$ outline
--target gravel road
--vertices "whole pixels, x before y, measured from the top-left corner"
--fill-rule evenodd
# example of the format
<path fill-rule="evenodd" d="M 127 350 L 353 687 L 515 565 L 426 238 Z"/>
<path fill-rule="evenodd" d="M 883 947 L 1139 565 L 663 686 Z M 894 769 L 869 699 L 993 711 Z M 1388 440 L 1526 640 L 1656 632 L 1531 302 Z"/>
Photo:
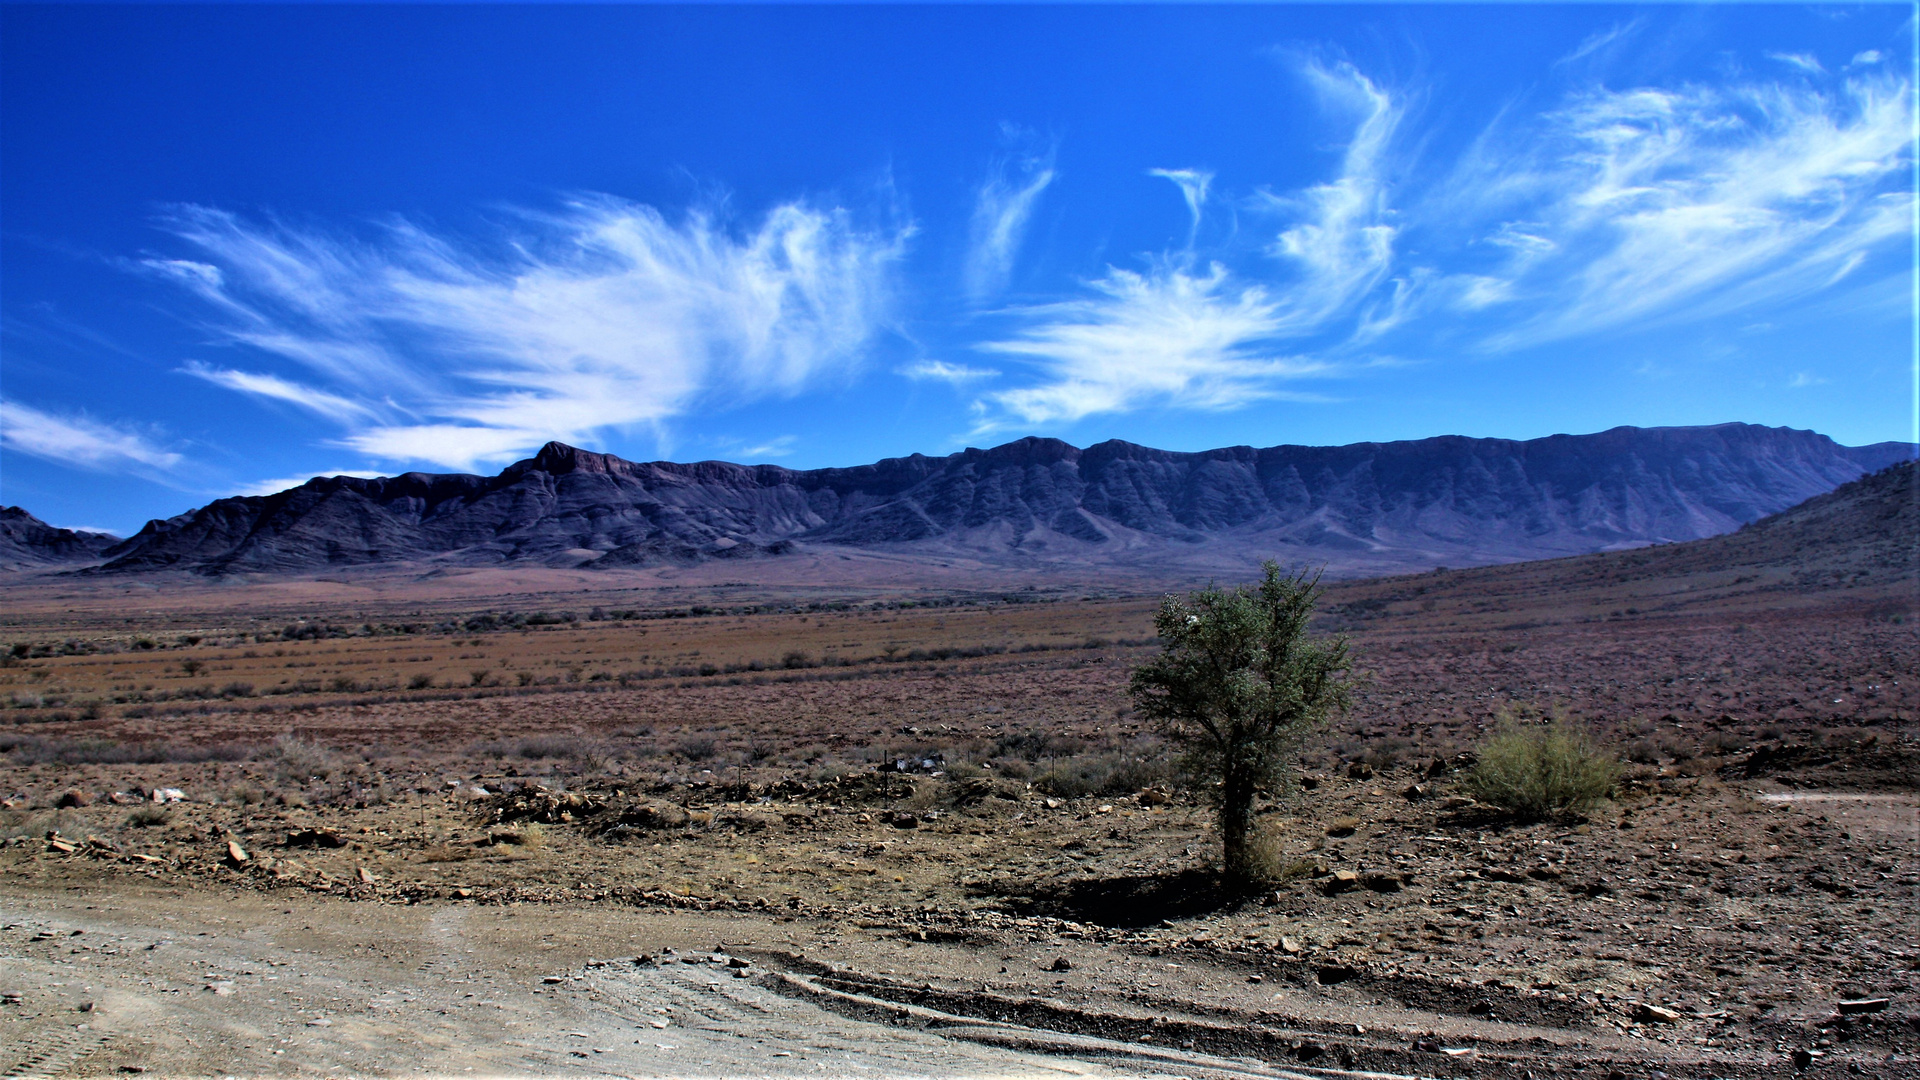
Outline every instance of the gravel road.
<path fill-rule="evenodd" d="M 0 1076 L 12 1078 L 102 1074 L 348 1076 L 581 1074 L 615 1076 L 1299 1076 L 1258 1065 L 921 1013 L 928 1030 L 849 1018 L 793 995 L 791 977 L 766 973 L 762 963 L 730 968 L 725 942 L 744 927 L 724 917 L 622 911 L 554 913 L 537 909 L 379 906 L 205 891 L 124 889 L 5 894 L 0 902 L 0 990 L 15 996 L 0 1011 Z M 966 1038 L 935 1034 L 949 1020 Z M 641 947 L 657 959 L 636 964 Z"/>

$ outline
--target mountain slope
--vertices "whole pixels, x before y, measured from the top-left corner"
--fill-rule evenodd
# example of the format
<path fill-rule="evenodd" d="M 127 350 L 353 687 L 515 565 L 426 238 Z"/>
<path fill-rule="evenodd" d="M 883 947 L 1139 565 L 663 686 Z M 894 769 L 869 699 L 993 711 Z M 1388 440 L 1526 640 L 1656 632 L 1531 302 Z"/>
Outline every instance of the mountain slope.
<path fill-rule="evenodd" d="M 917 454 L 860 467 L 799 471 L 764 465 L 638 463 L 553 443 L 494 477 L 413 473 L 387 478 L 325 477 L 271 496 L 230 498 L 146 528 L 108 552 L 107 572 L 182 569 L 204 574 L 301 572 L 336 566 L 425 560 L 460 565 L 516 563 L 637 567 L 851 548 L 1037 570 L 1056 564 L 1230 570 L 1268 555 L 1325 563 L 1336 573 L 1376 573 L 1431 565 L 1516 561 L 1716 535 L 1819 494 L 1908 452 L 1901 444 L 1849 449 L 1810 431 L 1733 424 L 1702 428 L 1616 429 L 1596 434 L 1521 441 L 1456 437 L 1332 447 L 1238 447 L 1184 454 L 1111 441 L 1085 449 L 1037 437 L 936 458 Z"/>
<path fill-rule="evenodd" d="M 121 542 L 120 538 L 104 533 L 81 532 L 49 525 L 19 506 L 0 507 L 0 569 L 10 570 L 54 564 L 96 561 L 109 548 Z"/>
<path fill-rule="evenodd" d="M 1920 461 L 1892 465 L 1731 533 L 1689 542 L 1553 560 L 1344 583 L 1329 592 L 1328 616 L 1373 625 L 1379 619 L 1512 629 L 1522 625 L 1684 615 L 1777 613 L 1798 605 L 1842 604 L 1874 618 L 1920 614 Z"/>

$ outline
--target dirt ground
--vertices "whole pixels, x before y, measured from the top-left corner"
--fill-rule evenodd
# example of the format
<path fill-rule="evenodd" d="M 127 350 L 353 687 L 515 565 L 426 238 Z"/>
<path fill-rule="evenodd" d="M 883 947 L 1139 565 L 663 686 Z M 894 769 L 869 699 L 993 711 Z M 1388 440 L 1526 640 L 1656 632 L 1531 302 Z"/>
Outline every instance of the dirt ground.
<path fill-rule="evenodd" d="M 1126 671 L 1150 652 L 1152 597 L 1032 595 L 675 598 L 521 597 L 495 604 L 288 609 L 264 618 L 242 598 L 112 620 L 83 602 L 11 608 L 0 734 L 0 918 L 0 1075 L 412 1075 L 598 1072 L 621 1075 L 1011 1074 L 1248 1075 L 1352 1071 L 1425 1076 L 1920 1075 L 1919 642 L 1885 597 L 1650 612 L 1622 596 L 1506 598 L 1491 612 L 1469 591 L 1356 584 L 1329 593 L 1325 625 L 1350 632 L 1366 680 L 1355 711 L 1302 751 L 1301 788 L 1261 807 L 1276 884 L 1255 894 L 1222 892 L 1206 806 L 1169 772 L 1167 749 L 1126 707 Z M 1555 710 L 1586 720 L 1630 762 L 1617 796 L 1582 821 L 1516 826 L 1457 796 L 1458 769 L 1500 716 Z"/>

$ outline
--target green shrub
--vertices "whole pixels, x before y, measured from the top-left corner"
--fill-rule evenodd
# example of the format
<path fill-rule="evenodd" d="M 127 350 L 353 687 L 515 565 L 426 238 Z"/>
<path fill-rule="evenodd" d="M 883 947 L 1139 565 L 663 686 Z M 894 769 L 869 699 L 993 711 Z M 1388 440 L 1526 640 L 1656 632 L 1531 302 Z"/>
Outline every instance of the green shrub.
<path fill-rule="evenodd" d="M 1509 720 L 1479 748 L 1477 762 L 1460 783 L 1464 791 L 1474 798 L 1525 820 L 1542 820 L 1581 813 L 1608 795 L 1619 775 L 1620 764 L 1614 755 L 1600 747 L 1583 726 L 1562 717 L 1543 723 L 1525 723 Z"/>

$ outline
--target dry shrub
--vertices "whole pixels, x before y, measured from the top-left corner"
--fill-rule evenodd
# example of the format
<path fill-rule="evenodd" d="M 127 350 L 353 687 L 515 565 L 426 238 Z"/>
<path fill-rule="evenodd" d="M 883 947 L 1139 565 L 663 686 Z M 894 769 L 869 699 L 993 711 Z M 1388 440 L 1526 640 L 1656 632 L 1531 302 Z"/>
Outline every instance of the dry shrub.
<path fill-rule="evenodd" d="M 342 760 L 331 749 L 289 733 L 277 739 L 266 756 L 276 763 L 280 778 L 286 782 L 299 783 L 326 779 L 341 768 Z"/>
<path fill-rule="evenodd" d="M 149 806 L 134 810 L 128 817 L 126 823 L 129 827 L 142 828 L 165 826 L 171 822 L 172 815 L 169 810 L 156 806 Z"/>
<path fill-rule="evenodd" d="M 1536 821 L 1581 813 L 1609 794 L 1622 769 L 1616 756 L 1599 746 L 1585 727 L 1565 717 L 1556 717 L 1544 723 L 1528 723 L 1510 719 L 1478 749 L 1476 765 L 1460 780 L 1463 790 L 1476 799 L 1523 820 Z"/>
<path fill-rule="evenodd" d="M 1173 764 L 1165 758 L 1146 758 L 1119 753 L 1081 755 L 1056 761 L 1033 779 L 1034 788 L 1047 794 L 1065 798 L 1126 795 L 1172 779 Z"/>
<path fill-rule="evenodd" d="M 85 764 L 146 764 L 244 760 L 251 755 L 253 748 L 231 743 L 202 746 L 183 745 L 157 741 L 122 742 L 97 738 L 64 739 L 11 734 L 0 736 L 0 752 L 11 756 L 15 765 L 46 764 L 76 765 Z"/>

